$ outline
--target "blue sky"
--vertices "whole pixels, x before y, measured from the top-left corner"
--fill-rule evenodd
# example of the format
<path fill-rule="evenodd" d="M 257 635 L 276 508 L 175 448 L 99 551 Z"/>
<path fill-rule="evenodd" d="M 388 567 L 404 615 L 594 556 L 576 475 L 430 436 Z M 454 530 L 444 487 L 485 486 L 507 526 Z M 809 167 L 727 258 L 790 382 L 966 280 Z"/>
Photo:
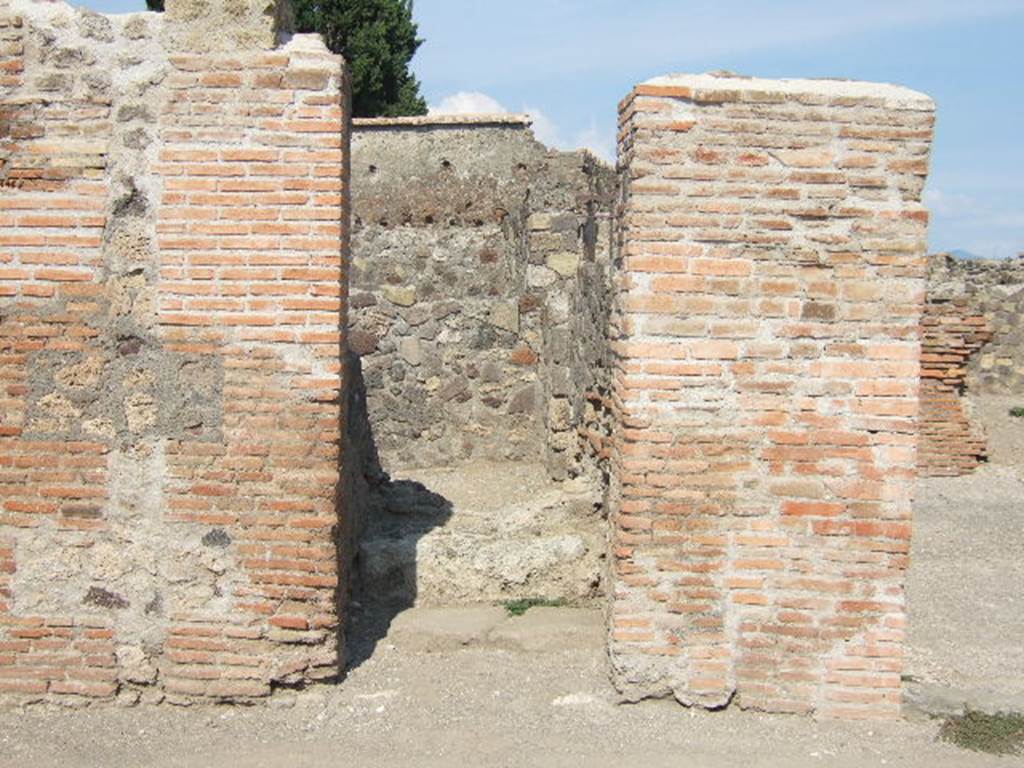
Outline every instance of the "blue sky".
<path fill-rule="evenodd" d="M 634 84 L 660 74 L 724 69 L 765 77 L 838 77 L 899 83 L 927 93 L 938 102 L 939 116 L 927 201 L 933 213 L 930 245 L 933 250 L 965 249 L 986 257 L 1006 257 L 1024 250 L 1024 0 L 861 0 L 856 3 L 820 0 L 474 0 L 415 0 L 415 15 L 425 42 L 413 63 L 429 104 L 467 110 L 487 106 L 533 113 L 538 137 L 563 148 L 586 146 L 609 158 L 614 152 L 615 106 Z M 82 4 L 108 13 L 143 9 L 145 0 L 89 0 Z"/>

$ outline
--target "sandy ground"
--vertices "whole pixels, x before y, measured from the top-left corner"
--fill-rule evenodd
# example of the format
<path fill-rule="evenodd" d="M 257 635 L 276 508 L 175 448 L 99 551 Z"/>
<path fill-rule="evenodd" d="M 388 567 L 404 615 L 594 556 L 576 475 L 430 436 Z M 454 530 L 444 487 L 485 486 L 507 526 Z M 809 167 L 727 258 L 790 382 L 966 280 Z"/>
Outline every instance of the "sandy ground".
<path fill-rule="evenodd" d="M 0 716 L 0 765 L 39 768 L 74 766 L 286 766 L 290 768 L 338 766 L 696 766 L 832 766 L 856 768 L 893 765 L 926 768 L 1009 765 L 1007 760 L 965 752 L 936 740 L 937 725 L 931 721 L 878 724 L 820 723 L 804 718 L 736 712 L 710 713 L 688 711 L 669 701 L 622 706 L 613 703 L 600 650 L 532 654 L 491 648 L 417 654 L 381 645 L 373 658 L 353 671 L 342 686 L 300 694 L 291 708 L 96 709 L 59 713 L 35 710 Z"/>
<path fill-rule="evenodd" d="M 0 767 L 132 766 L 286 766 L 290 768 L 341 766 L 700 766 L 711 768 L 730 766 L 902 766 L 925 768 L 1020 765 L 1024 760 L 968 753 L 937 740 L 938 722 L 918 714 L 901 722 L 880 724 L 834 723 L 729 710 L 718 714 L 687 710 L 669 701 L 619 705 L 608 683 L 604 656 L 592 614 L 570 644 L 553 637 L 529 649 L 508 639 L 538 636 L 537 631 L 510 622 L 492 609 L 467 622 L 399 616 L 386 636 L 386 627 L 355 627 L 370 639 L 353 645 L 356 665 L 342 684 L 280 695 L 268 707 L 94 708 L 78 711 L 40 708 L 0 711 Z M 920 487 L 908 596 L 912 622 L 908 688 L 923 685 L 955 702 L 981 692 L 993 703 L 1024 700 L 1024 440 L 1024 421 L 1006 417 L 1007 403 L 985 405 L 992 445 L 992 463 L 969 478 L 926 480 Z M 462 649 L 451 637 L 491 638 Z M 439 629 L 446 637 L 423 640 L 423 633 Z"/>
<path fill-rule="evenodd" d="M 1024 711 L 1024 486 L 1024 419 L 1009 416 L 1010 408 L 1024 405 L 1024 397 L 985 396 L 971 401 L 973 414 L 986 432 L 990 463 L 964 478 L 934 478 L 921 481 L 915 511 L 912 563 L 908 581 L 908 602 L 910 613 L 910 637 L 907 691 L 911 699 L 920 698 L 933 713 L 965 702 L 987 711 Z"/>
<path fill-rule="evenodd" d="M 910 674 L 921 680 L 969 689 L 1024 696 L 1024 473 L 1004 466 L 988 466 L 965 478 L 935 478 L 921 482 L 915 514 L 912 560 L 908 583 L 908 605 L 910 613 Z"/>
<path fill-rule="evenodd" d="M 987 439 L 989 455 L 989 463 L 993 466 L 1016 469 L 1018 474 L 1024 472 L 1024 417 L 1013 417 L 1008 414 L 1013 407 L 1024 407 L 1024 394 L 1017 396 L 1007 396 L 985 395 L 981 397 L 968 398 L 972 415 L 983 428 Z"/>

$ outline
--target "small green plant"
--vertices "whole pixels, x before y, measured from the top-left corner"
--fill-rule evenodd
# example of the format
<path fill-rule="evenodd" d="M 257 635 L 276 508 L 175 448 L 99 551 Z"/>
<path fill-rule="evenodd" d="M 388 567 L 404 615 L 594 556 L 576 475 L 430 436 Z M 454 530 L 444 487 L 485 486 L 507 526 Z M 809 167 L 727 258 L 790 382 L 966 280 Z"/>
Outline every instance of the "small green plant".
<path fill-rule="evenodd" d="M 514 600 L 506 601 L 502 604 L 508 614 L 512 616 L 522 616 L 530 609 L 536 607 L 563 607 L 568 604 L 564 599 L 560 598 L 555 599 L 539 598 L 526 598 Z"/>
<path fill-rule="evenodd" d="M 1012 407 L 1009 411 L 1009 416 L 1017 418 L 1024 418 L 1024 406 L 1018 406 L 1016 407 Z"/>
<path fill-rule="evenodd" d="M 965 749 L 999 755 L 1015 755 L 1024 754 L 1024 715 L 1016 713 L 991 715 L 976 711 L 968 710 L 965 714 L 947 718 L 941 727 L 939 735 L 942 739 Z"/>

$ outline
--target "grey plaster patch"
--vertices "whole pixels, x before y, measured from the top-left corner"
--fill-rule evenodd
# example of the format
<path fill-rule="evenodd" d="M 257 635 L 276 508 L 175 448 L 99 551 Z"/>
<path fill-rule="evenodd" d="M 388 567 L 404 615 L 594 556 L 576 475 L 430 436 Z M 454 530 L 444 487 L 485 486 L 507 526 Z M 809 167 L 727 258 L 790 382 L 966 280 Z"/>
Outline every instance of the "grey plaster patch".
<path fill-rule="evenodd" d="M 74 353 L 42 351 L 31 355 L 26 432 L 27 439 L 105 439 L 123 448 L 156 436 L 172 438 L 213 441 L 220 439 L 224 374 L 221 358 L 215 355 L 189 356 L 164 352 L 151 337 L 117 332 L 116 326 L 112 333 L 104 334 L 99 344 L 88 352 Z"/>
<path fill-rule="evenodd" d="M 221 528 L 216 528 L 206 533 L 202 538 L 202 544 L 208 547 L 225 548 L 229 546 L 232 541 L 230 536 Z"/>

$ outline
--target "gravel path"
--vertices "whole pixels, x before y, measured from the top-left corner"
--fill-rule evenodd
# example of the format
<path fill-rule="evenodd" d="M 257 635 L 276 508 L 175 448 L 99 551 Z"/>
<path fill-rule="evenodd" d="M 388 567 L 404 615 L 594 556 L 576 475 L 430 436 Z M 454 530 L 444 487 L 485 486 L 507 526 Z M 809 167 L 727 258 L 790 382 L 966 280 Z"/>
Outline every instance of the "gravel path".
<path fill-rule="evenodd" d="M 338 766 L 703 766 L 829 766 L 857 768 L 892 765 L 928 768 L 1008 765 L 1006 760 L 964 752 L 936 740 L 937 726 L 933 721 L 878 724 L 819 723 L 805 718 L 728 711 L 718 714 L 684 710 L 670 701 L 626 706 L 614 704 L 600 651 L 564 653 L 526 653 L 495 649 L 467 649 L 453 652 L 413 653 L 382 644 L 373 658 L 357 668 L 343 685 L 278 700 L 278 708 L 102 709 L 56 713 L 38 710 L 0 715 L 0 766 L 42 768 L 74 766 L 286 766 L 290 768 Z"/>
<path fill-rule="evenodd" d="M 969 689 L 985 689 L 1004 694 L 1024 695 L 1024 495 L 1024 476 L 1017 470 L 1002 466 L 989 466 L 966 478 L 937 478 L 924 481 L 919 489 L 908 591 L 910 618 L 910 674 L 924 681 Z"/>

